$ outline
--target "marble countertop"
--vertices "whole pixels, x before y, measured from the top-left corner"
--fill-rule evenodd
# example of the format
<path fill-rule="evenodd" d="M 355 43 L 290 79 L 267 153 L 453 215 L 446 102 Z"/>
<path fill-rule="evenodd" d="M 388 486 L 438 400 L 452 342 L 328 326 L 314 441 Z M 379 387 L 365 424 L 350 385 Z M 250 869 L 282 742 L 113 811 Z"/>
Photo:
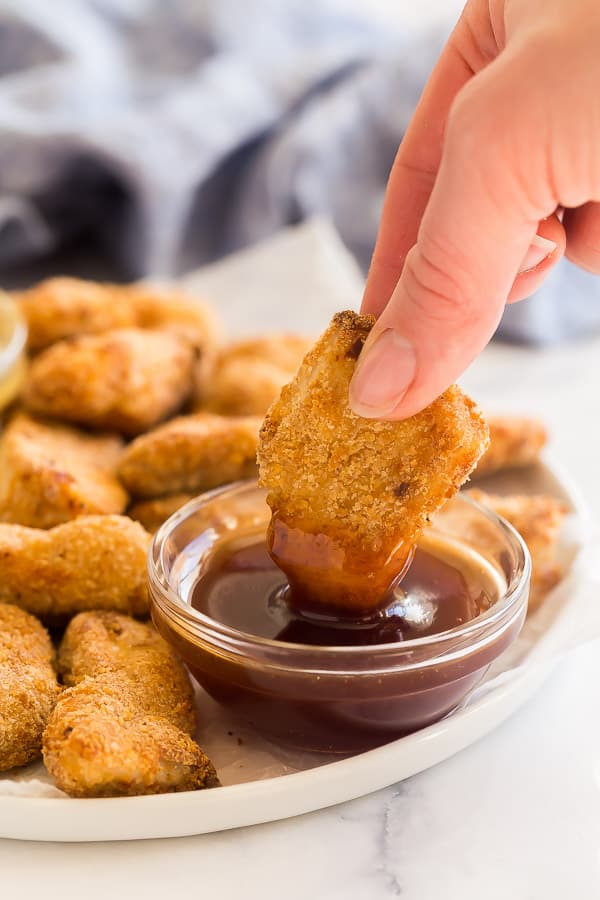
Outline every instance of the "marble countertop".
<path fill-rule="evenodd" d="M 561 900 L 566 896 L 584 900 L 600 897 L 600 644 L 595 641 L 567 655 L 537 694 L 494 733 L 447 761 L 400 784 L 354 802 L 282 822 L 211 835 L 159 841 L 64 845 L 0 840 L 0 893 L 12 900 L 73 897 L 95 900 L 109 896 L 154 898 L 196 896 L 226 900 L 242 897 L 279 900 L 382 900 L 401 896 L 405 900 Z M 596 516 L 600 516 L 599 447 L 600 337 L 544 351 L 492 345 L 465 375 L 464 383 L 485 409 L 541 415 L 551 428 L 553 454 L 574 476 Z"/>

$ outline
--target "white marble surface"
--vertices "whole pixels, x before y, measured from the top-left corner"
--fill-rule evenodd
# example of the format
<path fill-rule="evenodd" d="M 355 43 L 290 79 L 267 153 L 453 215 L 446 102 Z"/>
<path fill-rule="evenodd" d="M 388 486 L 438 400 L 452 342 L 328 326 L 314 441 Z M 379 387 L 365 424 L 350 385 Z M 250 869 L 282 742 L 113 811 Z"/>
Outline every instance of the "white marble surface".
<path fill-rule="evenodd" d="M 387 790 L 341 806 L 287 821 L 208 836 L 148 842 L 68 845 L 0 841 L 0 896 L 15 899 L 80 897 L 92 900 L 109 896 L 154 898 L 196 896 L 226 900 L 242 897 L 269 900 L 381 900 L 400 896 L 406 900 L 561 900 L 565 897 L 589 900 L 600 896 L 600 645 L 594 642 L 567 656 L 537 695 L 496 732 L 439 766 Z M 582 486 L 591 508 L 600 516 L 600 498 L 598 397 L 600 393 L 600 341 L 600 337 L 544 352 L 497 346 L 487 349 L 463 381 L 485 408 L 540 414 L 551 426 L 554 453 Z"/>

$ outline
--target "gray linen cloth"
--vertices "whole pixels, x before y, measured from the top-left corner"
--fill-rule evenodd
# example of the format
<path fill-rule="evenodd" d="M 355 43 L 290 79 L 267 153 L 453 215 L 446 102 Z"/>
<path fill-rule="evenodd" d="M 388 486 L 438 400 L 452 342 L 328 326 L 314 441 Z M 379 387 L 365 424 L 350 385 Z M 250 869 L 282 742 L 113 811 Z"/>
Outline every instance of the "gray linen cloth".
<path fill-rule="evenodd" d="M 387 173 L 427 75 L 441 47 L 445 34 L 400 33 L 343 12 L 343 4 L 329 0 L 17 0 L 0 5 L 0 275 L 7 284 L 14 275 L 26 280 L 70 265 L 70 248 L 84 246 L 91 257 L 107 257 L 110 277 L 174 276 L 203 264 L 316 214 L 329 216 L 365 271 L 374 241 Z M 600 326 L 599 286 L 595 279 L 564 264 L 535 299 L 508 309 L 501 331 L 508 339 L 550 342 Z"/>

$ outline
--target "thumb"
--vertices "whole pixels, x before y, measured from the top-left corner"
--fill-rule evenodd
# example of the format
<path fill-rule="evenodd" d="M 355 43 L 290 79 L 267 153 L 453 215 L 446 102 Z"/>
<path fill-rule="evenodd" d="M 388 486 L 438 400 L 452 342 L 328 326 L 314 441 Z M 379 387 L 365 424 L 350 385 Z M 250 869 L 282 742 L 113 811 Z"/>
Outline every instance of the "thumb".
<path fill-rule="evenodd" d="M 551 185 L 545 183 L 549 167 L 540 160 L 546 144 L 528 107 L 539 103 L 539 97 L 523 98 L 523 72 L 500 57 L 461 90 L 449 115 L 440 167 L 414 246 L 407 254 L 398 284 L 363 348 L 350 389 L 350 403 L 355 412 L 365 417 L 399 419 L 412 415 L 430 403 L 461 374 L 494 334 L 509 294 L 514 300 L 532 292 L 564 250 L 564 231 L 556 218 L 544 223 L 536 237 L 539 220 L 551 214 L 558 204 Z M 521 91 L 520 116 L 514 113 L 515 80 Z"/>

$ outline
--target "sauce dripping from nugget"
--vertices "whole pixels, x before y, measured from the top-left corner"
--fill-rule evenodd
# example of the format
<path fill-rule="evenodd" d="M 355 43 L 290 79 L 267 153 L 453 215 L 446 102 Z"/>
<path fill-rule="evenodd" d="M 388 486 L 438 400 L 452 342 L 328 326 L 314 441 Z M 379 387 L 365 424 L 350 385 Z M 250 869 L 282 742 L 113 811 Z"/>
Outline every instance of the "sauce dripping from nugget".
<path fill-rule="evenodd" d="M 335 617 L 348 615 L 352 618 L 370 613 L 389 602 L 389 596 L 409 567 L 414 555 L 415 547 L 402 541 L 385 560 L 369 553 L 359 554 L 349 552 L 343 542 L 326 534 L 297 527 L 290 528 L 278 514 L 273 514 L 267 533 L 267 546 L 272 560 L 286 574 L 289 587 L 288 604 L 298 613 L 308 617 L 317 616 Z"/>

